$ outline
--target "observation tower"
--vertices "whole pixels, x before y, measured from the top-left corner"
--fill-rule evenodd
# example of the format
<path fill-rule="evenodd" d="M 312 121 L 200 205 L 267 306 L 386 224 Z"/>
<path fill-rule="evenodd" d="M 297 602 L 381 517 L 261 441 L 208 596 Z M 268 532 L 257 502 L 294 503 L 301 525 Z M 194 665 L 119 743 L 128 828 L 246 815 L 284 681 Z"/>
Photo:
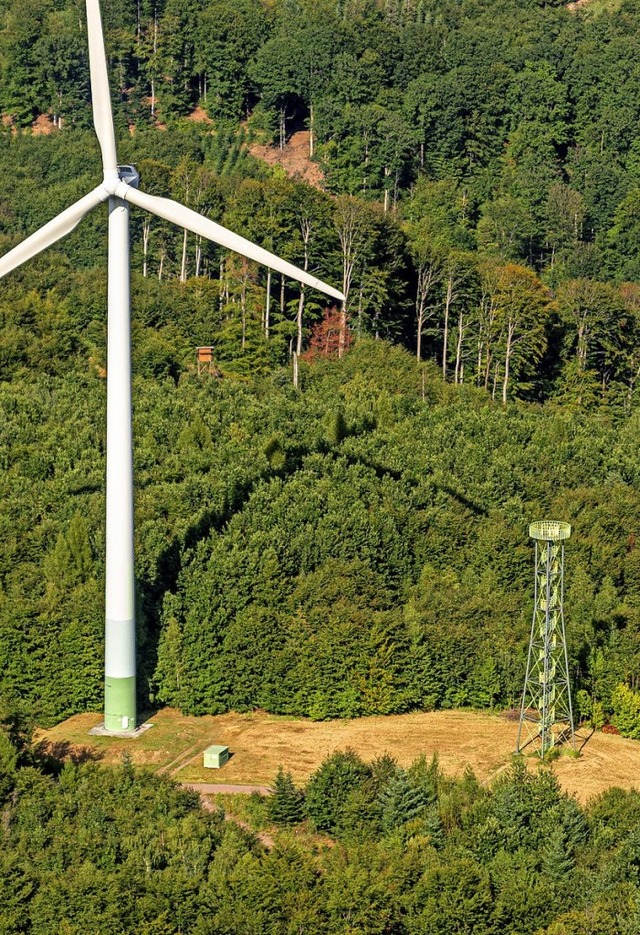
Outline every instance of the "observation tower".
<path fill-rule="evenodd" d="M 569 742 L 575 750 L 575 736 L 569 679 L 563 608 L 564 582 L 564 543 L 571 535 L 571 525 L 565 522 L 544 520 L 530 524 L 529 535 L 535 542 L 535 584 L 533 617 L 515 753 L 520 753 L 530 746 L 543 758 L 557 745 Z"/>

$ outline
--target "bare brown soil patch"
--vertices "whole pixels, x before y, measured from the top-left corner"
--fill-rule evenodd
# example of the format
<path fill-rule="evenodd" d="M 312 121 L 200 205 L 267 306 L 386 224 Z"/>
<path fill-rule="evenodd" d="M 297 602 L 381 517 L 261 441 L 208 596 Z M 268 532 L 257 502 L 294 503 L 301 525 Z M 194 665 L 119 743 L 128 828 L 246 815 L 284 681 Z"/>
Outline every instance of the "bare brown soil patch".
<path fill-rule="evenodd" d="M 188 116 L 187 119 L 191 121 L 203 123 L 208 124 L 212 124 L 213 120 L 209 117 L 205 110 L 198 104 Z"/>
<path fill-rule="evenodd" d="M 31 131 L 33 136 L 49 135 L 56 131 L 56 127 L 49 115 L 45 114 L 41 114 L 31 123 Z"/>
<path fill-rule="evenodd" d="M 300 179 L 317 188 L 322 189 L 324 178 L 322 171 L 318 165 L 309 158 L 310 131 L 298 131 L 292 135 L 282 151 L 277 147 L 258 144 L 253 144 L 249 149 L 251 155 L 266 162 L 270 165 L 281 165 L 290 178 Z"/>
<path fill-rule="evenodd" d="M 445 773 L 459 776 L 469 765 L 481 781 L 490 780 L 509 765 L 515 745 L 517 725 L 501 716 L 471 711 L 445 711 L 318 722 L 283 718 L 261 713 L 189 717 L 167 707 L 152 717 L 154 728 L 135 740 L 88 736 L 88 730 L 101 721 L 98 714 L 77 715 L 50 730 L 39 732 L 39 740 L 59 755 L 100 759 L 106 763 L 119 762 L 126 751 L 135 764 L 165 772 L 184 783 L 270 785 L 281 763 L 302 784 L 329 753 L 351 747 L 367 761 L 388 752 L 404 767 L 423 754 L 429 759 L 435 752 Z M 551 765 L 564 789 L 583 802 L 613 785 L 625 788 L 640 787 L 640 742 L 595 732 L 585 744 L 579 757 L 562 755 Z M 233 757 L 220 771 L 202 768 L 202 750 L 212 743 L 228 745 Z M 527 760 L 534 767 L 535 758 Z"/>
<path fill-rule="evenodd" d="M 572 12 L 579 11 L 588 8 L 589 15 L 598 15 L 603 14 L 608 15 L 617 10 L 620 4 L 620 0 L 574 0 L 566 4 L 566 9 Z"/>

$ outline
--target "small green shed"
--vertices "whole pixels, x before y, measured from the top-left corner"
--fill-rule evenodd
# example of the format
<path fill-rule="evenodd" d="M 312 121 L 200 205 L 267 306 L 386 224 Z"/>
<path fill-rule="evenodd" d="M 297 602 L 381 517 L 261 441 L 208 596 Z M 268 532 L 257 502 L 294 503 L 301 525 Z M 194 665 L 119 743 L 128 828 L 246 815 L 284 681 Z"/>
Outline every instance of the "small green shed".
<path fill-rule="evenodd" d="M 211 745 L 204 750 L 203 759 L 203 766 L 206 768 L 220 768 L 229 760 L 229 751 L 227 746 L 217 745 Z"/>

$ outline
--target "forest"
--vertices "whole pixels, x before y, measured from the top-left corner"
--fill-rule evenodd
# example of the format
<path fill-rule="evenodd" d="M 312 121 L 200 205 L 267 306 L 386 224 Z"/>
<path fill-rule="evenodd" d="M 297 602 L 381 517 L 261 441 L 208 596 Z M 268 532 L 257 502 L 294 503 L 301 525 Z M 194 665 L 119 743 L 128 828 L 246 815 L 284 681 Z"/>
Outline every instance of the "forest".
<path fill-rule="evenodd" d="M 107 0 L 102 4 L 120 157 L 138 167 L 145 190 L 177 199 L 343 289 L 345 310 L 328 309 L 320 296 L 186 233 L 132 211 L 134 443 L 140 711 L 167 704 L 193 715 L 257 709 L 314 720 L 458 707 L 500 710 L 517 708 L 523 681 L 533 597 L 533 552 L 527 524 L 545 516 L 568 521 L 565 610 L 574 708 L 583 721 L 640 740 L 640 257 L 640 66 L 637 0 L 592 0 L 579 6 L 533 0 Z M 273 847 L 162 776 L 70 755 L 64 764 L 33 741 L 33 729 L 102 706 L 106 338 L 106 212 L 94 211 L 68 239 L 0 282 L 0 929 L 3 933 L 257 935 L 638 935 L 639 793 L 613 789 L 582 806 L 561 791 L 551 770 L 528 771 L 517 761 L 487 787 L 469 772 L 455 780 L 422 759 L 403 770 L 390 754 L 368 764 L 351 751 L 336 752 L 297 790 L 283 763 L 269 798 L 244 803 L 251 828 L 271 828 Z M 0 0 L 0 255 L 99 182 L 100 159 L 91 121 L 84 12 L 81 0 Z M 255 144 L 283 149 L 302 130 L 322 182 L 314 187 L 255 157 Z M 197 373 L 198 346 L 213 346 L 215 367 Z"/>
<path fill-rule="evenodd" d="M 269 827 L 273 842 L 265 847 L 250 829 L 226 818 L 221 810 L 203 811 L 196 795 L 149 771 L 134 770 L 128 761 L 108 769 L 94 761 L 58 763 L 30 742 L 28 723 L 3 710 L 0 731 L 0 842 L 0 929 L 7 935 L 73 935 L 146 932 L 150 935 L 288 935 L 313 932 L 319 935 L 622 935 L 637 935 L 640 925 L 638 870 L 639 792 L 610 789 L 583 807 L 560 790 L 552 772 L 545 767 L 534 774 L 517 762 L 487 788 L 469 770 L 459 780 L 444 777 L 436 760 L 419 759 L 403 770 L 389 754 L 367 764 L 349 750 L 330 755 L 300 790 L 281 769 L 269 798 L 252 797 L 249 803 L 253 827 Z"/>
<path fill-rule="evenodd" d="M 600 725 L 611 718 L 630 737 L 640 732 L 640 554 L 635 535 L 640 518 L 637 411 L 621 420 L 548 404 L 497 404 L 482 390 L 445 384 L 435 364 L 417 366 L 410 352 L 370 338 L 356 343 L 342 359 L 301 363 L 298 391 L 287 368 L 244 379 L 186 372 L 180 379 L 135 377 L 136 503 L 141 703 L 168 703 L 194 714 L 261 707 L 274 712 L 324 718 L 457 706 L 506 707 L 516 705 L 523 680 L 532 603 L 533 557 L 526 525 L 535 516 L 560 515 L 575 528 L 567 547 L 566 615 L 572 677 L 581 713 Z M 0 668 L 3 694 L 27 701 L 43 724 L 101 704 L 104 531 L 104 379 L 94 367 L 84 373 L 36 374 L 2 385 L 2 589 L 0 603 Z"/>
<path fill-rule="evenodd" d="M 315 294 L 154 219 L 133 213 L 133 342 L 140 705 L 170 704 L 192 714 L 255 709 L 320 719 L 458 706 L 513 708 L 521 690 L 531 608 L 532 554 L 526 531 L 531 519 L 553 515 L 572 523 L 565 602 L 576 711 L 599 727 L 609 722 L 627 736 L 640 736 L 640 586 L 636 376 L 640 373 L 634 189 L 635 7 L 632 1 L 575 11 L 554 5 L 294 2 L 228 4 L 223 0 L 204 6 L 106 5 L 105 16 L 121 156 L 139 167 L 146 189 L 175 197 L 344 288 L 347 322 Z M 46 724 L 101 705 L 105 399 L 105 224 L 98 210 L 61 244 L 0 282 L 0 492 L 0 691 Z M 1 22 L 0 249 L 8 248 L 97 182 L 98 152 L 90 125 L 84 28 L 79 7 L 7 2 Z M 249 153 L 252 139 L 279 141 L 303 125 L 326 179 L 322 191 L 261 162 Z M 196 373 L 195 347 L 214 346 L 215 372 Z M 40 136 L 31 124 L 44 114 L 53 132 Z M 211 122 L 185 118 L 197 105 Z M 394 126 L 406 144 L 390 152 Z"/>
<path fill-rule="evenodd" d="M 605 404 L 626 411 L 632 406 L 640 368 L 638 235 L 640 228 L 639 123 L 637 5 L 634 0 L 594 0 L 577 11 L 557 3 L 450 0 L 232 0 L 113 1 L 104 13 L 121 158 L 137 163 L 145 189 L 177 198 L 342 286 L 352 331 L 402 343 L 423 359 L 435 359 L 450 381 L 481 386 L 501 401 L 557 399 L 587 411 Z M 0 224 L 0 249 L 14 243 L 97 181 L 97 147 L 92 133 L 82 3 L 63 0 L 3 0 L 0 22 Z M 316 297 L 162 224 L 137 217 L 134 237 L 140 278 L 184 283 L 177 303 L 209 306 L 208 341 L 215 332 L 219 358 L 254 372 L 302 351 L 321 308 Z M 308 128 L 310 155 L 325 173 L 323 190 L 313 190 L 260 163 L 248 152 L 255 139 L 283 145 L 294 130 Z M 84 304 L 82 272 L 94 277 L 104 242 L 99 218 L 92 218 L 55 254 L 74 269 L 65 290 L 72 305 Z M 167 289 L 163 290 L 164 315 L 147 320 L 157 331 L 151 355 L 155 369 L 179 370 Z M 25 362 L 20 310 L 6 319 L 2 345 L 8 367 Z M 138 284 L 147 305 L 157 305 L 157 291 L 147 282 Z M 32 136 L 30 127 L 43 116 L 51 135 Z M 210 123 L 191 121 L 195 107 Z"/>

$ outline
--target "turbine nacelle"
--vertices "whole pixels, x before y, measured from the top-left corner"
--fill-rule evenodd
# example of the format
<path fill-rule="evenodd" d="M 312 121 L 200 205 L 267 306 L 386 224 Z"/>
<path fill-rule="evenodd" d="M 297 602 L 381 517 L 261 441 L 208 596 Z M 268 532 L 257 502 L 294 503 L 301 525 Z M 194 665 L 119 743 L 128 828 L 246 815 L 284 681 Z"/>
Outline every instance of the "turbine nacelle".
<path fill-rule="evenodd" d="M 139 188 L 140 178 L 139 173 L 133 165 L 117 165 L 119 180 L 135 188 Z"/>
<path fill-rule="evenodd" d="M 123 197 L 118 192 L 122 192 L 121 184 L 123 184 L 138 189 L 140 181 L 140 176 L 135 166 L 128 164 L 124 165 L 118 165 L 115 172 L 111 171 L 105 172 L 101 186 L 98 187 L 102 189 L 104 195 L 103 200 L 107 200 L 110 197 Z"/>

